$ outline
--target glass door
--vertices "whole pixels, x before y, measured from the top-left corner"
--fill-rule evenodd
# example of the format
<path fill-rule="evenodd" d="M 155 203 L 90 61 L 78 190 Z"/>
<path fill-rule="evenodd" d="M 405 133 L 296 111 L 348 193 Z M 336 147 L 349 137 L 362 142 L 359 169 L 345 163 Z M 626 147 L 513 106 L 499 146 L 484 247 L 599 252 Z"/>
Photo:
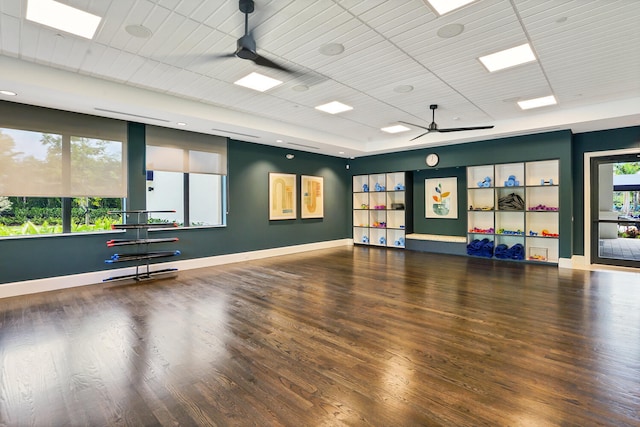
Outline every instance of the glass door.
<path fill-rule="evenodd" d="M 627 154 L 621 155 L 591 158 L 591 165 L 591 257 L 592 263 L 631 267 L 640 267 L 640 154 Z"/>

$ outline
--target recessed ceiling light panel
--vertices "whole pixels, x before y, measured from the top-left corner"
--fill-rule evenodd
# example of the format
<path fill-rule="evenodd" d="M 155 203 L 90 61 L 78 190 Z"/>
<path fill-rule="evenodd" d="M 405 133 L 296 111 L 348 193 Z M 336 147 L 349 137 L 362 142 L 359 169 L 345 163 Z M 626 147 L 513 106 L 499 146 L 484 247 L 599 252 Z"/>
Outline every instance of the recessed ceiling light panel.
<path fill-rule="evenodd" d="M 488 55 L 479 58 L 480 62 L 486 67 L 489 72 L 492 72 L 537 60 L 529 44 L 528 43 L 512 48 L 508 49 Z"/>
<path fill-rule="evenodd" d="M 402 125 L 395 125 L 393 126 L 392 126 L 381 128 L 382 131 L 393 134 L 408 131 L 411 129 L 407 127 Z"/>
<path fill-rule="evenodd" d="M 521 109 L 525 110 L 529 109 L 558 104 L 554 95 L 547 96 L 533 99 L 519 101 L 518 104 Z"/>
<path fill-rule="evenodd" d="M 72 7 L 52 0 L 28 0 L 27 4 L 26 19 L 52 28 L 80 36 L 88 39 L 92 39 L 102 18 L 87 12 Z"/>
<path fill-rule="evenodd" d="M 440 16 L 474 2 L 476 0 L 425 0 Z"/>
<path fill-rule="evenodd" d="M 16 96 L 17 94 L 17 93 L 12 91 L 6 90 L 0 90 L 0 94 L 8 96 Z"/>
<path fill-rule="evenodd" d="M 331 114 L 335 114 L 351 110 L 354 108 L 345 104 L 335 101 L 334 101 L 329 103 L 315 107 L 317 109 Z"/>
<path fill-rule="evenodd" d="M 255 72 L 253 72 L 248 75 L 234 82 L 234 84 L 252 89 L 258 91 L 263 92 L 281 84 L 282 84 L 282 81 L 265 76 Z"/>

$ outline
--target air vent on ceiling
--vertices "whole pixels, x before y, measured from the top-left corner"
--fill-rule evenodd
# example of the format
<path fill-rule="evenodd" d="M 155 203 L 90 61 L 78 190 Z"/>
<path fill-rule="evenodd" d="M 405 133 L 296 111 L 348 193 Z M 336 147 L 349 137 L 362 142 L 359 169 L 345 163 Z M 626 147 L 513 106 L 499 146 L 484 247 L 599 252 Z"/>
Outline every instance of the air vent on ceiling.
<path fill-rule="evenodd" d="M 169 120 L 157 118 L 155 117 L 146 116 L 130 113 L 113 110 L 96 107 L 94 109 L 98 111 L 111 113 L 128 116 L 133 117 L 148 119 L 157 121 L 166 122 L 170 122 Z"/>
<path fill-rule="evenodd" d="M 261 138 L 258 136 L 247 134 L 236 132 L 225 130 L 213 128 L 210 130 L 214 131 L 219 132 L 236 135 L 247 137 L 256 138 Z"/>
<path fill-rule="evenodd" d="M 302 144 L 291 142 L 287 142 L 288 145 L 290 145 L 307 148 L 312 149 L 319 149 L 319 147 L 316 147 Z"/>

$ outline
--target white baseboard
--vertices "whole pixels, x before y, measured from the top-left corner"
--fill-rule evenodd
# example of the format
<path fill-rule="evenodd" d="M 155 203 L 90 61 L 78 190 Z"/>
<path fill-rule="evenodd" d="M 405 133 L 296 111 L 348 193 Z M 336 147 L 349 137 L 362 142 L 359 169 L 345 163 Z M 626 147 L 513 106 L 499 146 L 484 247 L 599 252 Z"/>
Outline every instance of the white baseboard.
<path fill-rule="evenodd" d="M 354 245 L 352 238 L 336 240 L 269 249 L 232 254 L 184 260 L 158 264 L 153 264 L 153 270 L 168 268 L 176 268 L 180 270 L 186 270 L 259 259 L 283 255 L 299 253 L 315 250 Z M 105 270 L 93 272 L 24 281 L 0 284 L 0 299 L 4 298 L 89 285 L 102 284 L 105 278 L 135 273 L 135 267 L 128 267 L 119 269 Z"/>
<path fill-rule="evenodd" d="M 560 268 L 575 269 L 581 269 L 584 264 L 584 257 L 580 256 L 572 256 L 572 258 L 560 258 L 558 263 L 558 267 Z"/>
<path fill-rule="evenodd" d="M 180 270 L 186 270 L 233 263 L 291 254 L 300 253 L 308 251 L 352 245 L 353 241 L 351 238 L 331 241 L 321 242 L 261 250 L 231 254 L 177 261 L 166 265 L 169 268 L 177 268 Z"/>

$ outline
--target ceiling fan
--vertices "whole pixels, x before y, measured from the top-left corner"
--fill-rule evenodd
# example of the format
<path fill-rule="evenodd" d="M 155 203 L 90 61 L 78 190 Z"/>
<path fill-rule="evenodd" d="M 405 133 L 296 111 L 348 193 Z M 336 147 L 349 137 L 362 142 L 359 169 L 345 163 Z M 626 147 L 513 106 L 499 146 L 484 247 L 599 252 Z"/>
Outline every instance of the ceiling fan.
<path fill-rule="evenodd" d="M 245 30 L 244 35 L 237 40 L 237 47 L 235 52 L 231 54 L 221 55 L 223 57 L 236 57 L 242 59 L 249 60 L 253 62 L 257 65 L 288 72 L 292 72 L 288 68 L 258 54 L 256 48 L 256 43 L 252 33 L 249 31 L 248 24 L 248 16 L 255 10 L 254 0 L 239 0 L 239 10 L 245 14 Z"/>
<path fill-rule="evenodd" d="M 409 122 L 399 121 L 402 123 L 420 128 L 427 130 L 427 132 L 425 132 L 416 137 L 412 138 L 411 141 L 419 138 L 431 132 L 442 132 L 440 133 L 463 131 L 485 129 L 490 129 L 494 127 L 493 125 L 487 126 L 470 127 L 452 128 L 439 128 L 435 122 L 435 111 L 439 106 L 436 104 L 432 104 L 428 107 L 432 110 L 432 122 L 426 127 L 419 125 L 408 123 Z"/>

